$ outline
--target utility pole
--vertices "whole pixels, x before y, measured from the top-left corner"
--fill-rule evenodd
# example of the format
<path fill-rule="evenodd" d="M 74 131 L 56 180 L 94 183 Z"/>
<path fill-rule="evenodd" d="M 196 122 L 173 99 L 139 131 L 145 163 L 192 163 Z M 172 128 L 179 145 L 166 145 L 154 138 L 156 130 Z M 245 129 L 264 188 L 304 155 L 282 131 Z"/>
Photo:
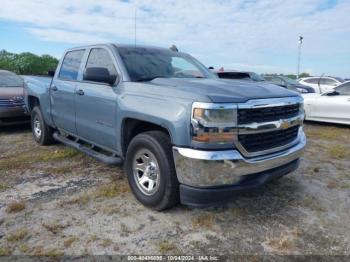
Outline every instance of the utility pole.
<path fill-rule="evenodd" d="M 300 67 L 301 53 L 301 49 L 303 40 L 303 36 L 299 36 L 298 47 L 298 54 L 297 69 L 297 79 L 299 78 L 300 72 Z"/>

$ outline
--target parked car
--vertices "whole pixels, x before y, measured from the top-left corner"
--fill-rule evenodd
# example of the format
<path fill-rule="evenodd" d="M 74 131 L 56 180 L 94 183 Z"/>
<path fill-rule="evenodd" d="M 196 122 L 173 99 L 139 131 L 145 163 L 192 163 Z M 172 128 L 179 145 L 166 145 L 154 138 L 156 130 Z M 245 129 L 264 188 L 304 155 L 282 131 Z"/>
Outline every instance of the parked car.
<path fill-rule="evenodd" d="M 316 93 L 326 93 L 334 90 L 335 87 L 345 82 L 342 78 L 336 77 L 323 76 L 319 77 L 308 77 L 302 78 L 298 80 L 299 83 L 313 88 L 315 92 Z"/>
<path fill-rule="evenodd" d="M 274 84 L 288 89 L 294 91 L 301 93 L 315 93 L 314 89 L 305 85 L 301 84 L 296 81 L 285 76 L 271 75 L 265 75 L 264 78 L 268 81 Z"/>
<path fill-rule="evenodd" d="M 336 87 L 333 91 L 322 94 L 308 94 L 304 95 L 305 105 L 305 112 L 306 120 L 311 120 L 315 121 L 337 123 L 350 125 L 350 82 L 346 82 Z"/>
<path fill-rule="evenodd" d="M 228 79 L 234 79 L 247 80 L 256 81 L 258 82 L 265 81 L 264 77 L 256 73 L 252 72 L 240 71 L 236 71 L 231 70 L 227 71 L 216 71 L 216 75 L 217 74 L 219 78 Z"/>
<path fill-rule="evenodd" d="M 25 114 L 24 103 L 24 83 L 23 79 L 14 73 L 6 70 L 0 70 L 0 126 L 11 125 L 16 124 L 29 123 L 29 116 Z"/>
<path fill-rule="evenodd" d="M 189 205 L 200 206 L 225 202 L 238 192 L 248 191 L 263 185 L 272 179 L 281 177 L 296 169 L 306 141 L 302 126 L 303 118 L 303 99 L 299 94 L 264 83 L 220 80 L 198 61 L 189 55 L 178 51 L 161 48 L 141 46 L 105 44 L 80 47 L 67 50 L 60 62 L 50 85 L 45 81 L 41 83 L 28 81 L 25 100 L 28 110 L 31 114 L 33 135 L 36 142 L 42 145 L 49 145 L 54 139 L 79 150 L 108 164 L 120 164 L 124 162 L 129 183 L 133 193 L 142 204 L 157 210 L 168 208 L 179 202 Z"/>

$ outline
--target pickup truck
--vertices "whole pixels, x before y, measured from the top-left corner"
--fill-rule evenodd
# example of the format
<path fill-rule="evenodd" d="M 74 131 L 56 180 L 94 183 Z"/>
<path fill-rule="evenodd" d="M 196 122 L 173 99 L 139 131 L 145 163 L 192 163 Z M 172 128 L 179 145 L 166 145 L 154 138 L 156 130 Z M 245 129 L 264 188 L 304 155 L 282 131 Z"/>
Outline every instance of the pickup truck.
<path fill-rule="evenodd" d="M 193 57 L 177 50 L 157 47 L 110 44 L 101 44 L 70 49 L 65 52 L 57 67 L 50 85 L 28 80 L 25 92 L 25 103 L 31 118 L 33 137 L 38 144 L 45 145 L 58 141 L 75 148 L 107 164 L 116 165 L 124 164 L 130 187 L 135 196 L 142 204 L 155 210 L 162 210 L 180 203 L 193 206 L 217 205 L 227 201 L 238 193 L 252 190 L 293 171 L 298 167 L 299 160 L 306 143 L 303 127 L 304 114 L 302 97 L 297 93 L 263 82 L 247 82 L 220 79 Z"/>

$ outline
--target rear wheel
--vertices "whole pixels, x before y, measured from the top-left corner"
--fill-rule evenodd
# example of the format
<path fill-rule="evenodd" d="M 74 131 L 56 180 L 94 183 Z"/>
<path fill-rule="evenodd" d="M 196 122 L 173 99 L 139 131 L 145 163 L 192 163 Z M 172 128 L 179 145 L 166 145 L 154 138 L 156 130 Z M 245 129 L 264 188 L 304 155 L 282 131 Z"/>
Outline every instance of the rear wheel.
<path fill-rule="evenodd" d="M 55 142 L 52 135 L 53 133 L 53 129 L 45 123 L 44 119 L 41 112 L 40 107 L 36 106 L 37 107 L 34 107 L 31 113 L 31 123 L 32 131 L 34 139 L 38 144 L 43 145 L 49 145 L 54 143 Z"/>
<path fill-rule="evenodd" d="M 156 210 L 161 210 L 172 207 L 178 203 L 179 198 L 178 193 L 179 189 L 172 154 L 172 148 L 169 136 L 163 132 L 159 131 L 150 131 L 138 135 L 132 139 L 128 148 L 125 161 L 129 184 L 136 198 L 143 204 Z"/>

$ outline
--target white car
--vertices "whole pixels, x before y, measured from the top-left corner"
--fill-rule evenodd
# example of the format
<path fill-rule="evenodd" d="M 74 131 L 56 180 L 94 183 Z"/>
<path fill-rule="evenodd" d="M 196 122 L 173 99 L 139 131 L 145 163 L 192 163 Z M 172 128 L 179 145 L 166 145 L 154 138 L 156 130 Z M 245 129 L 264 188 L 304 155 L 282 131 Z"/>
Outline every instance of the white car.
<path fill-rule="evenodd" d="M 299 79 L 299 83 L 313 88 L 315 91 L 315 93 L 326 93 L 334 90 L 335 87 L 345 82 L 342 78 L 336 77 L 332 77 L 325 76 L 321 77 L 307 77 Z"/>
<path fill-rule="evenodd" d="M 350 125 L 350 80 L 338 86 L 332 91 L 322 94 L 303 94 L 304 100 L 305 115 L 305 119 L 308 120 L 326 122 L 337 123 Z"/>

